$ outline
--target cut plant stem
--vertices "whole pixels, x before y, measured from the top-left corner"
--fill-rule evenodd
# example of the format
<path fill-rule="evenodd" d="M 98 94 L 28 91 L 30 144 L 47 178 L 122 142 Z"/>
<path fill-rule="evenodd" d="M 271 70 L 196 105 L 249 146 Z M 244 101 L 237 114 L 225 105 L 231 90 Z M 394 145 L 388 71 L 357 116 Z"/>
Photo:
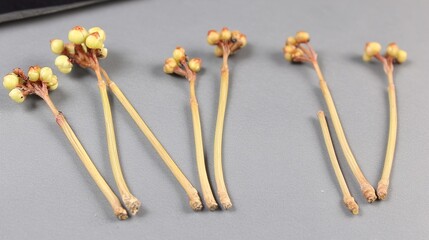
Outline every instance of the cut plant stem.
<path fill-rule="evenodd" d="M 310 44 L 310 35 L 306 32 L 300 31 L 293 37 L 289 37 L 283 50 L 284 52 L 285 59 L 291 62 L 308 62 L 312 64 L 316 72 L 319 79 L 320 87 L 331 117 L 336 134 L 345 157 L 352 171 L 360 186 L 362 192 L 367 201 L 370 203 L 377 199 L 374 189 L 365 177 L 359 167 L 346 139 L 336 108 L 327 84 L 321 71 L 317 59 L 318 55 Z"/>
<path fill-rule="evenodd" d="M 397 133 L 397 115 L 396 98 L 395 87 L 392 79 L 391 83 L 389 79 L 388 94 L 389 96 L 390 114 L 389 133 L 387 146 L 384 166 L 381 178 L 378 183 L 377 192 L 378 197 L 382 200 L 386 198 L 388 190 L 390 176 L 394 157 L 396 143 Z M 390 73 L 389 78 L 393 78 Z"/>
<path fill-rule="evenodd" d="M 155 136 L 150 129 L 125 96 L 115 83 L 110 78 L 105 70 L 101 67 L 101 71 L 106 81 L 108 86 L 124 107 L 138 126 L 161 157 L 166 165 L 171 171 L 186 192 L 189 198 L 189 204 L 193 210 L 198 211 L 202 209 L 202 204 L 199 196 L 197 191 L 173 160 L 165 149 Z"/>
<path fill-rule="evenodd" d="M 377 198 L 375 190 L 368 181 L 361 170 L 350 148 L 344 133 L 336 108 L 327 84 L 320 69 L 317 59 L 312 62 L 319 79 L 320 87 L 328 108 L 333 124 L 336 133 L 341 147 L 348 163 L 352 171 L 360 186 L 362 192 L 367 201 L 370 203 L 374 202 Z"/>
<path fill-rule="evenodd" d="M 331 162 L 333 168 L 339 184 L 343 195 L 343 199 L 344 203 L 349 210 L 356 216 L 359 212 L 359 207 L 355 200 L 351 195 L 343 175 L 340 167 L 338 161 L 333 144 L 331 137 L 330 132 L 326 118 L 326 117 L 323 111 L 319 111 L 317 115 L 319 120 L 322 131 L 326 146 Z"/>
<path fill-rule="evenodd" d="M 141 205 L 140 201 L 136 197 L 132 195 L 127 185 L 123 176 L 119 160 L 113 122 L 111 110 L 105 82 L 101 77 L 100 68 L 98 62 L 95 57 L 96 64 L 93 68 L 96 74 L 98 81 L 98 85 L 102 101 L 103 108 L 105 120 L 106 133 L 107 139 L 110 162 L 115 180 L 121 195 L 122 200 L 129 211 L 133 216 L 137 213 Z"/>
<path fill-rule="evenodd" d="M 224 179 L 222 163 L 222 144 L 224 123 L 228 92 L 229 78 L 228 58 L 230 53 L 228 46 L 222 44 L 223 48 L 223 61 L 221 71 L 220 96 L 219 97 L 218 112 L 216 124 L 214 143 L 214 167 L 215 177 L 219 199 L 224 209 L 228 209 L 232 207 L 232 203 L 228 194 Z"/>
<path fill-rule="evenodd" d="M 218 206 L 212 192 L 208 178 L 205 163 L 203 146 L 201 125 L 199 112 L 198 103 L 195 92 L 195 87 L 196 75 L 192 75 L 195 76 L 188 79 L 190 84 L 190 101 L 193 123 L 194 131 L 194 135 L 196 154 L 197 164 L 199 176 L 204 198 L 207 205 L 210 210 L 217 210 Z"/>
<path fill-rule="evenodd" d="M 128 218 L 127 212 L 125 210 L 121 205 L 119 200 L 115 194 L 108 185 L 95 166 L 73 131 L 69 125 L 63 114 L 59 111 L 57 109 L 47 93 L 46 94 L 40 95 L 44 100 L 50 108 L 52 112 L 56 119 L 56 121 L 61 128 L 65 134 L 79 157 L 93 179 L 97 185 L 109 202 L 115 214 L 120 220 L 124 220 Z"/>

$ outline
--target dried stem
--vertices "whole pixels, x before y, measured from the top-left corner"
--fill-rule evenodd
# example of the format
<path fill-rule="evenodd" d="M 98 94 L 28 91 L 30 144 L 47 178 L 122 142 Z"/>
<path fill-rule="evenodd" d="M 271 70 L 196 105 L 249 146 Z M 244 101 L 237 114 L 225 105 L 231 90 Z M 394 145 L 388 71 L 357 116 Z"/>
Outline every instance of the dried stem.
<path fill-rule="evenodd" d="M 349 210 L 356 216 L 359 212 L 359 206 L 351 195 L 343 175 L 340 167 L 338 161 L 333 144 L 331 137 L 330 132 L 327 121 L 325 115 L 323 111 L 319 111 L 317 115 L 319 120 L 322 131 L 327 149 L 331 162 L 333 168 L 339 184 L 343 195 L 343 199 L 344 203 Z"/>
<path fill-rule="evenodd" d="M 380 181 L 378 182 L 377 193 L 378 197 L 383 201 L 387 196 L 390 176 L 394 157 L 397 135 L 397 114 L 396 97 L 395 86 L 393 82 L 393 64 L 392 67 L 387 69 L 386 73 L 388 78 L 388 90 L 389 102 L 390 114 L 389 131 L 388 140 L 383 171 Z"/>
<path fill-rule="evenodd" d="M 220 96 L 219 97 L 218 112 L 215 132 L 214 145 L 214 167 L 215 177 L 219 199 L 224 209 L 228 209 L 232 207 L 232 203 L 228 194 L 224 179 L 223 173 L 222 160 L 222 144 L 224 123 L 228 92 L 229 78 L 228 58 L 230 54 L 230 49 L 224 44 L 222 44 L 223 50 L 223 61 L 221 71 Z"/>
<path fill-rule="evenodd" d="M 121 205 L 119 200 L 115 194 L 108 185 L 95 166 L 73 131 L 69 125 L 63 114 L 59 111 L 57 109 L 51 100 L 48 94 L 47 95 L 47 88 L 45 93 L 41 92 L 35 92 L 40 96 L 41 96 L 50 108 L 52 112 L 56 119 L 56 121 L 61 128 L 65 134 L 79 157 L 93 179 L 106 198 L 109 202 L 115 214 L 120 220 L 124 220 L 128 218 L 127 212 Z"/>
<path fill-rule="evenodd" d="M 208 178 L 205 163 L 203 146 L 201 124 L 197 98 L 195 92 L 195 85 L 196 77 L 193 73 L 190 77 L 188 74 L 188 78 L 190 85 L 190 102 L 193 122 L 194 132 L 194 136 L 196 153 L 196 157 L 199 176 L 204 198 L 206 204 L 210 210 L 217 210 L 218 206 L 212 192 Z"/>
<path fill-rule="evenodd" d="M 107 84 L 117 98 L 133 119 L 155 149 L 161 157 L 166 165 L 171 171 L 186 192 L 189 198 L 189 204 L 193 210 L 198 211 L 202 209 L 202 204 L 199 196 L 197 191 L 183 173 L 173 160 L 165 149 L 152 132 L 144 121 L 122 92 L 114 82 L 110 78 L 105 70 L 101 68 L 102 73 L 107 82 Z"/>
<path fill-rule="evenodd" d="M 336 133 L 340 144 L 346 159 L 352 171 L 360 186 L 362 192 L 365 197 L 370 204 L 377 199 L 374 189 L 365 177 L 358 164 L 350 148 L 344 133 L 337 111 L 326 81 L 325 81 L 322 73 L 318 64 L 317 60 L 312 62 L 315 70 L 319 78 L 320 82 L 320 87 L 328 108 L 333 124 Z"/>
<path fill-rule="evenodd" d="M 103 108 L 105 120 L 106 131 L 108 147 L 110 162 L 115 180 L 117 184 L 119 190 L 123 201 L 125 205 L 132 215 L 135 215 L 138 211 L 141 204 L 139 200 L 134 196 L 130 192 L 124 179 L 121 168 L 118 154 L 113 122 L 109 99 L 107 94 L 106 85 L 105 81 L 101 78 L 100 68 L 96 59 L 96 57 L 94 57 L 96 64 L 93 68 L 96 74 L 98 80 L 98 84 L 102 101 Z"/>

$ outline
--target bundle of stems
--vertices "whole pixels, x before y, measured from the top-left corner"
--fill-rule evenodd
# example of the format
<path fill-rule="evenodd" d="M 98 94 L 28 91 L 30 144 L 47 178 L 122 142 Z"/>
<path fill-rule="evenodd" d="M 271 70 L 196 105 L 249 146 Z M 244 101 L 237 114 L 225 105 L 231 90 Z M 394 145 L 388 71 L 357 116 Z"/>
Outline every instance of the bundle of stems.
<path fill-rule="evenodd" d="M 308 33 L 302 31 L 297 33 L 295 37 L 289 37 L 287 40 L 283 50 L 286 60 L 293 62 L 308 62 L 312 64 L 319 79 L 320 87 L 331 117 L 333 124 L 336 133 L 343 152 L 350 167 L 354 175 L 360 186 L 362 192 L 367 201 L 371 203 L 377 199 L 374 189 L 368 181 L 361 170 L 350 148 L 346 138 L 333 100 L 326 81 L 325 80 L 318 63 L 317 54 L 309 42 L 310 41 L 310 37 Z"/>
<path fill-rule="evenodd" d="M 202 204 L 198 192 L 195 188 L 183 173 L 159 141 L 155 136 L 147 125 L 143 120 L 135 109 L 116 84 L 110 78 L 105 70 L 101 68 L 102 73 L 110 89 L 130 115 L 140 129 L 155 149 L 181 185 L 187 194 L 189 199 L 189 204 L 193 210 L 198 211 L 202 209 Z"/>
<path fill-rule="evenodd" d="M 222 159 L 222 146 L 223 132 L 226 108 L 228 94 L 229 76 L 228 59 L 230 55 L 235 53 L 240 49 L 247 45 L 247 37 L 239 31 L 231 31 L 225 27 L 219 32 L 215 30 L 210 30 L 207 35 L 207 40 L 208 44 L 216 46 L 215 51 L 215 55 L 223 58 L 221 70 L 220 91 L 218 109 L 214 141 L 214 169 L 218 195 L 221 203 L 224 209 L 228 209 L 232 207 L 232 203 L 228 194 L 223 174 Z"/>
<path fill-rule="evenodd" d="M 52 112 L 58 124 L 68 139 L 79 157 L 91 176 L 110 204 L 115 214 L 120 220 L 124 220 L 128 218 L 127 212 L 122 206 L 118 198 L 108 185 L 95 166 L 75 134 L 68 123 L 62 112 L 59 111 L 52 101 L 49 95 L 49 91 L 55 90 L 58 86 L 58 81 L 57 76 L 52 74 L 52 69 L 47 67 L 41 68 L 38 66 L 31 66 L 27 76 L 21 69 L 17 68 L 11 73 L 4 77 L 3 85 L 10 90 L 9 96 L 16 102 L 21 103 L 25 100 L 28 95 L 35 94 L 44 100 Z"/>
<path fill-rule="evenodd" d="M 319 111 L 317 115 L 320 123 L 326 146 L 331 162 L 333 168 L 339 184 L 343 195 L 343 201 L 348 210 L 352 212 L 352 214 L 357 215 L 359 212 L 359 207 L 355 200 L 350 193 L 346 182 L 343 175 L 340 167 L 338 161 L 332 140 L 329 127 L 327 122 L 326 117 L 323 111 Z"/>
<path fill-rule="evenodd" d="M 195 91 L 196 77 L 201 68 L 201 59 L 195 58 L 189 60 L 185 53 L 185 50 L 181 47 L 177 47 L 173 52 L 173 57 L 166 59 L 163 69 L 165 73 L 170 74 L 174 73 L 187 79 L 190 85 L 190 103 L 193 123 L 196 158 L 200 182 L 205 202 L 209 210 L 213 211 L 217 209 L 218 205 L 213 195 L 209 181 L 205 164 L 202 134 L 200 117 L 197 98 Z"/>
<path fill-rule="evenodd" d="M 76 26 L 69 31 L 68 37 L 71 43 L 64 44 L 63 40 L 57 39 L 51 40 L 51 50 L 55 53 L 60 55 L 55 59 L 55 64 L 62 73 L 69 73 L 75 63 L 84 68 L 89 68 L 94 71 L 98 80 L 98 85 L 103 107 L 109 156 L 113 174 L 123 202 L 131 214 L 134 215 L 138 212 L 141 205 L 140 201 L 131 193 L 126 183 L 122 172 L 117 149 L 116 139 L 110 104 L 107 92 L 106 84 L 101 75 L 101 68 L 99 64 L 98 58 L 103 58 L 107 57 L 107 50 L 104 46 L 104 42 L 106 37 L 104 30 L 98 27 L 91 28 L 88 32 L 84 27 Z"/>
<path fill-rule="evenodd" d="M 393 80 L 394 63 L 402 63 L 406 61 L 407 57 L 407 52 L 399 48 L 396 43 L 390 43 L 386 49 L 385 55 L 381 55 L 381 45 L 377 42 L 368 42 L 365 47 L 363 56 L 363 60 L 367 62 L 374 58 L 375 58 L 383 64 L 384 71 L 387 77 L 388 83 L 388 93 L 390 114 L 389 115 L 389 132 L 384 165 L 381 177 L 378 183 L 377 194 L 379 199 L 383 200 L 387 197 L 390 177 L 394 157 L 397 135 L 397 117 L 396 94 L 395 86 Z"/>

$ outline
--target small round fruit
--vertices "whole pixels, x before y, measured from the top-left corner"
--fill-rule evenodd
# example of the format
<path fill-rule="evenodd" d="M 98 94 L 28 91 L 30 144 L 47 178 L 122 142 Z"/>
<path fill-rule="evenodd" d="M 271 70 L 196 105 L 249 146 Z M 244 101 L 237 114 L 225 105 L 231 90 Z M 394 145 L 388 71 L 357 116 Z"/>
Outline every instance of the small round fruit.
<path fill-rule="evenodd" d="M 4 76 L 3 81 L 3 85 L 6 89 L 11 90 L 15 88 L 19 83 L 19 78 L 16 74 L 12 73 L 8 74 L 9 75 Z"/>
<path fill-rule="evenodd" d="M 308 32 L 301 31 L 296 33 L 295 39 L 297 43 L 306 43 L 310 41 L 310 36 Z"/>
<path fill-rule="evenodd" d="M 180 61 L 185 59 L 186 56 L 185 51 L 182 47 L 176 47 L 176 48 L 173 52 L 173 57 L 177 62 L 181 62 Z"/>
<path fill-rule="evenodd" d="M 381 49 L 381 45 L 377 42 L 371 42 L 367 43 L 367 44 L 365 48 L 365 52 L 367 55 L 372 57 L 373 56 L 379 53 L 380 53 Z"/>
<path fill-rule="evenodd" d="M 201 59 L 197 58 L 194 58 L 190 60 L 188 64 L 189 68 L 194 72 L 199 72 L 201 69 Z"/>
<path fill-rule="evenodd" d="M 102 40 L 105 41 L 106 37 L 105 31 L 102 28 L 98 27 L 94 27 L 88 30 L 89 34 L 91 34 L 97 32 Z"/>
<path fill-rule="evenodd" d="M 64 48 L 64 42 L 62 40 L 58 39 L 52 39 L 50 43 L 51 51 L 56 54 L 61 54 L 64 50 L 65 46 Z"/>
<path fill-rule="evenodd" d="M 402 63 L 406 61 L 407 59 L 407 52 L 403 50 L 399 50 L 397 54 L 397 58 L 396 58 L 398 62 L 398 63 Z"/>
<path fill-rule="evenodd" d="M 103 48 L 103 41 L 100 36 L 98 32 L 94 32 L 87 37 L 85 41 L 86 46 L 91 49 L 99 49 Z"/>
<path fill-rule="evenodd" d="M 15 88 L 10 91 L 9 96 L 12 100 L 18 103 L 22 103 L 25 99 L 25 97 L 22 92 L 19 88 Z"/>
<path fill-rule="evenodd" d="M 210 30 L 207 35 L 207 40 L 208 44 L 212 45 L 216 45 L 219 41 L 220 39 L 220 35 L 217 31 L 213 30 Z"/>
<path fill-rule="evenodd" d="M 231 39 L 232 35 L 231 31 L 227 28 L 226 27 L 222 29 L 220 33 L 220 40 L 222 40 L 227 41 Z"/>
<path fill-rule="evenodd" d="M 40 80 L 42 80 L 44 82 L 50 82 L 51 79 L 53 74 L 52 69 L 48 67 L 43 67 L 42 69 L 41 67 L 40 74 Z"/>
<path fill-rule="evenodd" d="M 28 74 L 29 80 L 33 82 L 38 81 L 40 76 L 40 70 L 41 70 L 39 66 L 31 66 L 29 69 Z"/>
<path fill-rule="evenodd" d="M 76 26 L 69 31 L 68 38 L 71 42 L 75 44 L 79 44 L 83 43 L 88 35 L 88 33 L 85 28 L 84 28 L 80 26 Z"/>
<path fill-rule="evenodd" d="M 365 62 L 369 62 L 372 58 L 372 56 L 367 55 L 369 54 L 364 53 L 362 57 L 362 60 Z"/>

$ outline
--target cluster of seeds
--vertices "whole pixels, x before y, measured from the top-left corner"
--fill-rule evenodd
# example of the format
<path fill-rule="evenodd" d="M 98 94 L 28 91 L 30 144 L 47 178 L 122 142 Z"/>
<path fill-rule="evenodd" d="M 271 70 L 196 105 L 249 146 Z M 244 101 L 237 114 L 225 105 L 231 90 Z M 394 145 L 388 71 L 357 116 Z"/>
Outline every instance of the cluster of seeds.
<path fill-rule="evenodd" d="M 104 46 L 104 42 L 106 39 L 105 31 L 99 27 L 94 27 L 88 30 L 80 26 L 76 26 L 69 31 L 68 36 L 70 43 L 65 43 L 60 39 L 55 39 L 51 40 L 51 51 L 54 53 L 60 55 L 55 59 L 55 64 L 62 73 L 69 73 L 72 69 L 74 62 L 84 67 L 91 67 L 92 61 L 87 60 L 94 56 L 98 58 L 107 58 L 108 50 Z"/>
<path fill-rule="evenodd" d="M 383 57 L 387 60 L 391 60 L 392 62 L 401 63 L 405 62 L 407 59 L 407 52 L 399 48 L 397 44 L 395 43 L 391 43 L 387 46 L 385 56 Z M 365 47 L 363 57 L 364 62 L 368 62 L 374 57 L 378 58 L 382 57 L 380 54 L 382 48 L 379 42 L 368 42 Z"/>
<path fill-rule="evenodd" d="M 15 69 L 10 73 L 3 77 L 3 85 L 6 89 L 10 90 L 9 95 L 11 99 L 18 103 L 22 103 L 28 95 L 36 93 L 36 89 L 46 86 L 47 89 L 52 91 L 58 88 L 58 80 L 56 75 L 54 75 L 51 68 L 47 67 L 40 68 L 39 66 L 33 66 L 29 68 L 27 76 L 19 67 Z"/>
<path fill-rule="evenodd" d="M 189 73 L 189 70 L 195 73 L 199 72 L 201 69 L 201 64 L 202 62 L 200 58 L 193 58 L 189 60 L 185 52 L 184 48 L 178 46 L 173 52 L 172 57 L 169 58 L 165 60 L 165 63 L 163 68 L 164 72 L 170 74 L 175 73 L 178 75 L 186 77 Z"/>
<path fill-rule="evenodd" d="M 228 28 L 224 27 L 220 32 L 213 30 L 208 31 L 207 40 L 208 44 L 216 46 L 214 52 L 216 56 L 221 57 L 223 56 L 225 51 L 228 51 L 228 54 L 232 54 L 241 48 L 247 45 L 247 39 L 246 35 L 236 30 L 231 32 Z M 228 50 L 225 49 L 228 48 Z"/>
<path fill-rule="evenodd" d="M 295 37 L 288 37 L 286 41 L 285 45 L 283 49 L 285 59 L 290 62 L 298 62 L 309 61 L 308 56 L 306 56 L 306 52 L 300 46 L 300 44 L 308 44 L 310 40 L 310 36 L 308 32 L 300 31 L 296 33 Z"/>

